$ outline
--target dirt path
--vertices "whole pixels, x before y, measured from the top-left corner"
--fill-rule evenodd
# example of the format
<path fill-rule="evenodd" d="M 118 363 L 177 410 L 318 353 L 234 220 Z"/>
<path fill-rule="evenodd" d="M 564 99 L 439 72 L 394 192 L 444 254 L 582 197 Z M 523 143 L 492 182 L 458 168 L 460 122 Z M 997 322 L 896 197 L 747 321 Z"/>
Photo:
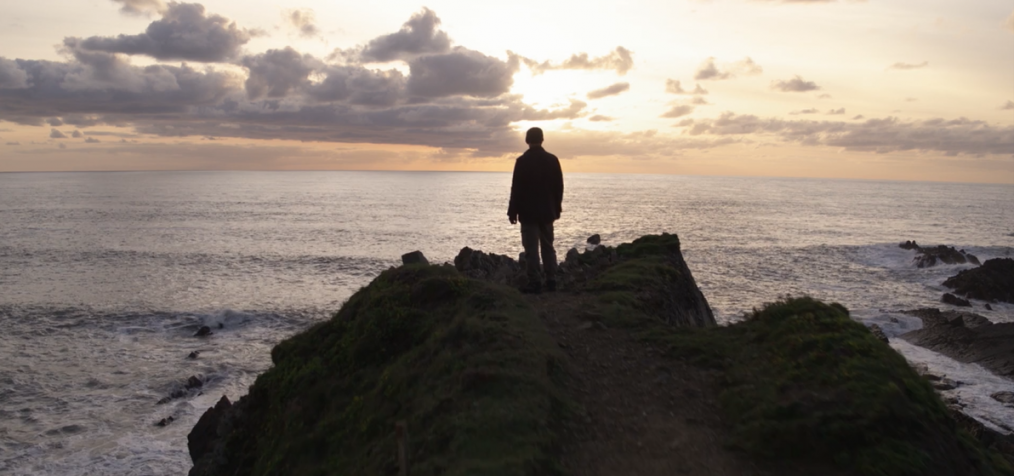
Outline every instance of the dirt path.
<path fill-rule="evenodd" d="M 559 292 L 528 297 L 552 335 L 568 357 L 573 378 L 568 384 L 570 392 L 587 413 L 569 430 L 561 457 L 564 468 L 569 474 L 582 476 L 629 475 L 693 475 L 710 476 L 771 474 L 754 467 L 743 457 L 722 446 L 726 440 L 714 394 L 713 375 L 659 354 L 661 350 L 636 340 L 628 331 L 609 328 L 581 318 L 583 309 L 589 308 L 587 295 Z"/>

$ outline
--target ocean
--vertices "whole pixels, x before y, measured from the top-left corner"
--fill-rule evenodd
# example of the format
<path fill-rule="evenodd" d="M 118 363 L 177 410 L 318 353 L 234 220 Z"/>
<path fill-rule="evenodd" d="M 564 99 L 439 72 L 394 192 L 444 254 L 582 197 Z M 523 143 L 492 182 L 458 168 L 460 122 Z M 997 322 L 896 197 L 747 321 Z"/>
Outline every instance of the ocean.
<path fill-rule="evenodd" d="M 225 394 L 235 401 L 268 365 L 272 345 L 335 312 L 350 295 L 409 251 L 420 250 L 433 262 L 451 261 L 463 246 L 517 257 L 521 250 L 519 230 L 505 217 L 511 174 L 414 172 L 124 172 L 116 173 L 0 173 L 0 429 L 0 473 L 20 475 L 52 474 L 179 475 L 190 469 L 185 437 L 203 411 Z M 859 321 L 879 323 L 891 337 L 921 325 L 898 311 L 923 307 L 949 307 L 939 302 L 943 280 L 970 265 L 915 268 L 912 252 L 898 248 L 899 241 L 952 245 L 985 259 L 1014 255 L 1014 185 L 643 175 L 567 174 L 562 219 L 556 223 L 557 251 L 561 258 L 569 247 L 584 249 L 587 236 L 600 233 L 604 244 L 615 245 L 651 233 L 678 233 L 687 263 L 721 323 L 735 322 L 747 311 L 785 295 L 807 295 L 844 304 Z M 891 344 L 911 360 L 965 384 L 947 394 L 966 402 L 970 413 L 996 429 L 1014 428 L 1014 411 L 987 397 L 991 392 L 1014 389 L 1014 383 L 893 338 Z M 194 374 L 207 381 L 199 391 L 161 405 L 155 404 Z M 972 309 L 996 322 L 1014 322 L 1014 304 Z M 201 325 L 211 326 L 215 334 L 205 340 L 191 337 Z M 175 421 L 162 428 L 154 423 L 171 415 Z"/>

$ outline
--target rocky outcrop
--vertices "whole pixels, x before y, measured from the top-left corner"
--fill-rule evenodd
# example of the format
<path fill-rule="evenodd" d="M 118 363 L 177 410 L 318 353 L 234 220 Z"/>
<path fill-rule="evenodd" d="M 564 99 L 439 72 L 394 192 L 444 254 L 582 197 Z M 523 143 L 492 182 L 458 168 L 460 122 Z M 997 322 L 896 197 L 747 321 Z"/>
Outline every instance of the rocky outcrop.
<path fill-rule="evenodd" d="M 194 464 L 194 468 L 190 472 L 190 476 L 198 476 L 204 474 L 216 474 L 218 470 L 224 463 L 222 454 L 224 442 L 219 439 L 229 434 L 229 430 L 226 426 L 227 415 L 234 406 L 226 396 L 222 396 L 215 406 L 207 410 L 198 421 L 187 437 L 189 453 Z"/>
<path fill-rule="evenodd" d="M 962 307 L 971 307 L 971 304 L 968 300 L 960 298 L 950 293 L 946 293 L 941 297 L 941 302 L 955 306 Z"/>
<path fill-rule="evenodd" d="M 962 362 L 978 364 L 998 375 L 1010 378 L 1014 376 L 1014 323 L 992 323 L 985 317 L 968 312 L 946 311 L 942 312 L 937 309 L 921 309 L 904 312 L 922 319 L 924 328 L 903 334 L 899 337 L 914 344 L 927 348 Z"/>
<path fill-rule="evenodd" d="M 597 245 L 601 244 L 601 236 L 598 234 L 594 234 L 587 238 L 586 242 L 591 245 Z"/>
<path fill-rule="evenodd" d="M 956 275 L 943 282 L 944 286 L 954 289 L 955 293 L 969 298 L 987 301 L 1000 301 L 1014 303 L 1014 258 L 994 258 L 986 261 L 982 266 L 960 272 Z"/>
<path fill-rule="evenodd" d="M 945 264 L 961 264 L 970 263 L 978 266 L 980 262 L 977 257 L 964 251 L 942 245 L 934 247 L 921 247 L 914 241 L 905 241 L 898 246 L 903 249 L 918 251 L 914 260 L 918 268 L 922 268 L 934 266 L 940 263 Z"/>
<path fill-rule="evenodd" d="M 524 266 L 506 255 L 501 255 L 474 250 L 465 246 L 454 259 L 454 267 L 461 273 L 469 277 L 493 282 L 498 284 L 517 285 L 524 280 Z"/>
<path fill-rule="evenodd" d="M 208 326 L 201 326 L 198 330 L 194 335 L 196 337 L 204 337 L 209 336 L 213 334 L 210 327 Z"/>
<path fill-rule="evenodd" d="M 420 264 L 429 264 L 429 262 L 421 251 L 414 251 L 409 253 L 403 254 L 401 258 L 403 265 Z"/>
<path fill-rule="evenodd" d="M 888 338 L 880 326 L 876 324 L 871 324 L 869 327 L 870 332 L 879 340 L 885 343 L 890 343 Z"/>

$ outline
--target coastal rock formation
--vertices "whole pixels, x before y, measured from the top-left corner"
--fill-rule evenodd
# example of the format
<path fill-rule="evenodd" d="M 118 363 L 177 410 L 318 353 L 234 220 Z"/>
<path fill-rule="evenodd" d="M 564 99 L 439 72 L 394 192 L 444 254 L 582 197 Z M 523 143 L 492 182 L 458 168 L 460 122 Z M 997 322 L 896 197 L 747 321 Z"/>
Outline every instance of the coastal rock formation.
<path fill-rule="evenodd" d="M 401 258 L 403 265 L 418 264 L 429 264 L 429 262 L 421 251 L 414 251 L 409 253 L 403 254 Z"/>
<path fill-rule="evenodd" d="M 598 234 L 594 234 L 587 238 L 586 242 L 591 245 L 599 245 L 601 242 L 601 236 Z"/>
<path fill-rule="evenodd" d="M 225 436 L 227 432 L 220 432 L 220 424 L 228 411 L 234 406 L 226 396 L 222 396 L 215 406 L 207 410 L 201 417 L 188 436 L 188 450 L 196 469 L 199 461 L 203 463 L 202 469 L 219 465 L 222 461 L 216 461 L 215 454 L 217 441 L 221 436 Z M 191 470 L 190 475 L 195 476 L 201 474 L 200 469 L 196 472 Z"/>
<path fill-rule="evenodd" d="M 914 260 L 918 268 L 922 268 L 934 266 L 939 263 L 948 264 L 961 264 L 970 263 L 978 266 L 980 262 L 976 256 L 967 253 L 963 250 L 958 250 L 953 247 L 948 247 L 944 245 L 939 245 L 935 247 L 921 247 L 914 241 L 905 241 L 898 246 L 903 249 L 917 251 L 917 255 Z"/>
<path fill-rule="evenodd" d="M 952 305 L 960 307 L 971 307 L 971 303 L 967 300 L 956 296 L 950 293 L 944 293 L 941 299 L 941 302 Z"/>
<path fill-rule="evenodd" d="M 198 330 L 194 335 L 196 337 L 205 337 L 213 334 L 210 327 L 208 326 L 201 326 Z"/>
<path fill-rule="evenodd" d="M 937 309 L 918 309 L 904 313 L 922 318 L 924 328 L 903 334 L 899 337 L 917 345 L 922 346 L 962 362 L 979 364 L 996 374 L 1009 378 L 1014 377 L 1014 323 L 992 323 L 985 317 L 968 312 L 946 311 L 942 312 Z"/>
<path fill-rule="evenodd" d="M 524 267 L 520 263 L 505 255 L 501 255 L 474 250 L 465 246 L 454 259 L 454 267 L 460 273 L 471 278 L 489 281 L 499 284 L 515 285 L 520 283 L 524 278 Z"/>
<path fill-rule="evenodd" d="M 962 271 L 956 275 L 944 281 L 943 285 L 955 290 L 955 293 L 969 298 L 987 301 L 1000 301 L 1014 303 L 1014 258 L 995 258 L 986 261 L 979 267 Z"/>
<path fill-rule="evenodd" d="M 869 327 L 870 332 L 879 340 L 885 343 L 890 343 L 888 338 L 879 325 L 875 324 L 871 324 Z"/>

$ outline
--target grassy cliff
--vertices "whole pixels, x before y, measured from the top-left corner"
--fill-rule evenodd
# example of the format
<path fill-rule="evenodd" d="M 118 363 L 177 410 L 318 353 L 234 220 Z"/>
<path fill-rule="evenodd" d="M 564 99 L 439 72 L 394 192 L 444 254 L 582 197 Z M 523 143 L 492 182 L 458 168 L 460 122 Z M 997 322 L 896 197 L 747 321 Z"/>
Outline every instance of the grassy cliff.
<path fill-rule="evenodd" d="M 236 405 L 243 416 L 222 438 L 219 461 L 211 454 L 206 465 L 197 467 L 205 474 L 304 475 L 397 474 L 395 422 L 406 421 L 409 435 L 409 452 L 413 475 L 509 475 L 554 473 L 553 446 L 566 403 L 557 386 L 561 371 L 561 357 L 530 306 L 514 290 L 462 277 L 451 267 L 415 265 L 388 270 L 356 294 L 333 317 L 279 344 L 272 352 L 273 367 L 258 378 L 247 397 Z"/>
<path fill-rule="evenodd" d="M 526 475 L 561 474 L 558 449 L 565 440 L 563 428 L 580 430 L 580 408 L 574 408 L 565 383 L 570 362 L 549 333 L 536 307 L 555 299 L 589 303 L 576 311 L 665 349 L 666 358 L 682 360 L 717 376 L 714 387 L 696 389 L 719 403 L 727 444 L 763 465 L 773 463 L 797 475 L 800 468 L 824 468 L 836 473 L 875 476 L 914 475 L 1014 475 L 1006 461 L 960 431 L 929 384 L 909 367 L 904 358 L 850 318 L 844 307 L 807 298 L 788 299 L 765 306 L 740 323 L 719 328 L 685 264 L 676 235 L 648 236 L 614 249 L 605 247 L 569 258 L 562 292 L 529 299 L 507 287 L 467 277 L 450 266 L 413 265 L 387 270 L 352 297 L 334 316 L 279 344 L 272 352 L 273 367 L 258 378 L 248 394 L 220 417 L 207 417 L 214 449 L 195 455 L 194 475 L 256 474 L 398 474 L 395 422 L 406 421 L 413 475 Z"/>

